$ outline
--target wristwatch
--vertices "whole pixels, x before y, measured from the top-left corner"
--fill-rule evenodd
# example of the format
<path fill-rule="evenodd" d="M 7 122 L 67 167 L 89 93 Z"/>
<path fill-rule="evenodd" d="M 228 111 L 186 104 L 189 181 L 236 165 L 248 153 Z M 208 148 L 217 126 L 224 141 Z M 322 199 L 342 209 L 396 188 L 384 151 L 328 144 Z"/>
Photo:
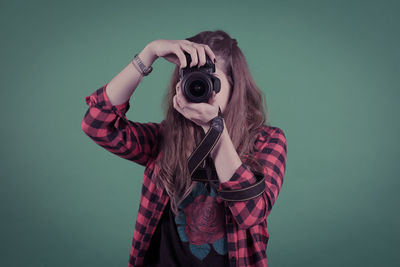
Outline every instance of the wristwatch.
<path fill-rule="evenodd" d="M 136 62 L 140 69 L 140 73 L 141 72 L 143 76 L 147 76 L 148 74 L 152 72 L 153 69 L 152 66 L 146 67 L 141 60 L 138 55 L 138 52 L 134 57 L 135 62 Z"/>
<path fill-rule="evenodd" d="M 223 116 L 221 110 L 219 106 L 219 111 L 217 116 L 212 119 L 211 122 L 210 127 L 211 127 L 217 131 L 218 133 L 222 133 L 224 128 Z"/>

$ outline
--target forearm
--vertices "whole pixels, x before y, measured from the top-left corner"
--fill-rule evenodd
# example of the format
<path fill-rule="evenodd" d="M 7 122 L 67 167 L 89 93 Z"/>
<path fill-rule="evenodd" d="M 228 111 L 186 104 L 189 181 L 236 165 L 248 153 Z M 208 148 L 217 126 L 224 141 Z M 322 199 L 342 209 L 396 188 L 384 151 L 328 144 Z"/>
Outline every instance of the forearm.
<path fill-rule="evenodd" d="M 214 161 L 215 168 L 217 172 L 218 177 L 221 183 L 228 181 L 233 175 L 238 168 L 242 163 L 242 162 L 236 151 L 236 150 L 229 135 L 224 120 L 224 129 L 217 143 L 214 147 L 210 154 L 211 157 Z M 207 130 L 210 128 L 208 127 L 202 129 Z"/>
<path fill-rule="evenodd" d="M 128 62 L 130 63 L 108 83 L 106 90 L 107 95 L 113 105 L 117 105 L 126 102 L 131 96 L 141 81 L 143 77 L 137 68 L 133 66 L 132 62 Z M 151 66 L 157 57 L 153 52 L 151 47 L 151 43 L 148 43 L 139 54 L 139 57 L 143 63 L 147 66 Z"/>

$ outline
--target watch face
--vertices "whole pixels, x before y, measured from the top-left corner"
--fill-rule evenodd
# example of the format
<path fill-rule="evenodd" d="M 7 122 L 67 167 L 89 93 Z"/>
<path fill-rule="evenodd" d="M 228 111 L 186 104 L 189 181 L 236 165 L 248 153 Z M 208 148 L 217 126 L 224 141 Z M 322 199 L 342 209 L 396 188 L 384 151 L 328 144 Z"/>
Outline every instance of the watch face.
<path fill-rule="evenodd" d="M 222 117 L 218 116 L 214 118 L 211 123 L 211 127 L 218 131 L 218 132 L 222 132 L 223 130 L 223 126 L 224 128 Z"/>
<path fill-rule="evenodd" d="M 217 125 L 219 126 L 215 127 L 216 130 L 221 133 L 223 130 L 223 126 L 221 125 Z"/>

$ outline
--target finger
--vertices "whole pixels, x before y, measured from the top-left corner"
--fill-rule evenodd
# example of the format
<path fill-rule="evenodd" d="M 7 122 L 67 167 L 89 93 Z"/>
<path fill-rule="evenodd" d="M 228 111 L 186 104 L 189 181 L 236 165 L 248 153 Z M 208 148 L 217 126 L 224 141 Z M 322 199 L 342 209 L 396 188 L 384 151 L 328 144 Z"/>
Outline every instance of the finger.
<path fill-rule="evenodd" d="M 187 63 L 186 60 L 186 58 L 180 46 L 177 44 L 173 50 L 173 51 L 177 56 L 179 60 L 180 64 L 180 68 L 185 68 Z"/>
<path fill-rule="evenodd" d="M 181 108 L 182 107 L 179 97 L 178 93 L 177 95 L 175 95 L 176 100 L 175 100 L 179 108 Z"/>
<path fill-rule="evenodd" d="M 203 45 L 200 45 L 198 48 L 198 52 L 199 60 L 198 69 L 201 65 L 202 67 L 206 62 L 206 58 L 205 49 Z"/>
<path fill-rule="evenodd" d="M 213 93 L 211 97 L 210 98 L 208 103 L 211 104 L 213 104 L 215 102 L 216 96 L 215 98 L 216 95 L 214 90 Z"/>
<path fill-rule="evenodd" d="M 175 88 L 176 90 L 176 95 L 178 98 L 179 94 L 179 88 L 180 86 L 178 82 Z"/>
<path fill-rule="evenodd" d="M 208 45 L 204 45 L 205 50 L 210 59 L 210 61 L 211 59 L 213 63 L 214 61 L 214 60 L 216 57 L 214 53 Z"/>
<path fill-rule="evenodd" d="M 183 95 L 180 85 L 178 88 L 177 101 L 179 105 L 181 108 L 182 109 L 186 108 L 191 102 L 187 101 L 186 97 Z"/>
<path fill-rule="evenodd" d="M 179 108 L 179 106 L 177 102 L 177 99 L 176 94 L 173 98 L 173 104 L 174 108 L 178 110 Z"/>
<path fill-rule="evenodd" d="M 176 110 L 183 115 L 184 111 L 184 110 L 185 109 L 180 106 L 176 95 L 173 98 L 173 105 Z"/>
<path fill-rule="evenodd" d="M 217 111 L 218 110 L 219 104 L 217 101 L 214 101 L 212 104 L 212 106 L 217 107 Z"/>
<path fill-rule="evenodd" d="M 190 45 L 188 45 L 181 43 L 181 48 L 190 54 L 191 59 L 190 68 L 193 66 L 197 65 L 198 63 L 197 49 L 194 47 Z"/>
<path fill-rule="evenodd" d="M 181 105 L 179 106 L 187 106 L 188 102 L 189 103 L 184 95 L 183 95 L 181 86 L 179 86 L 181 85 L 177 86 L 177 93 L 179 102 Z"/>
<path fill-rule="evenodd" d="M 177 109 L 176 96 L 176 94 L 173 98 L 173 105 L 174 109 L 178 110 Z"/>
<path fill-rule="evenodd" d="M 169 54 L 163 57 L 165 58 L 165 59 L 170 61 L 176 65 L 180 66 L 179 65 L 179 59 L 175 54 L 171 53 L 172 54 Z"/>
<path fill-rule="evenodd" d="M 181 81 L 179 81 L 176 86 L 176 93 L 179 97 L 181 93 L 182 88 L 181 90 L 181 83 L 182 85 Z"/>
<path fill-rule="evenodd" d="M 179 82 L 178 82 L 175 87 L 176 91 L 176 94 L 178 94 Z"/>
<path fill-rule="evenodd" d="M 184 42 L 183 43 L 189 44 L 193 43 L 191 41 L 184 39 L 180 41 Z"/>
<path fill-rule="evenodd" d="M 199 103 L 187 102 L 188 103 L 184 106 L 186 110 L 188 110 L 192 111 L 196 113 L 203 113 L 206 108 L 207 110 L 207 106 L 209 106 L 209 104 L 203 102 Z"/>

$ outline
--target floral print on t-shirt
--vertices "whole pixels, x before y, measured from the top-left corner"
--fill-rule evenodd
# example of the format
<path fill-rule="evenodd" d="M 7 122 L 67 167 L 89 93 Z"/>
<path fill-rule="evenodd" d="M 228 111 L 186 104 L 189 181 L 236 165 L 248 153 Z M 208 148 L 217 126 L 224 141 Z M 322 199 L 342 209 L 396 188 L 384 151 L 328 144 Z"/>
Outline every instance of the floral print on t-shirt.
<path fill-rule="evenodd" d="M 189 246 L 191 253 L 201 260 L 207 256 L 212 248 L 220 255 L 225 255 L 227 252 L 227 243 L 225 219 L 224 213 L 225 211 L 223 205 L 218 203 L 216 200 L 216 191 L 211 187 L 209 192 L 205 183 L 198 182 L 192 193 L 179 205 L 179 215 L 175 217 L 175 220 L 180 238 L 183 242 L 189 242 Z"/>

